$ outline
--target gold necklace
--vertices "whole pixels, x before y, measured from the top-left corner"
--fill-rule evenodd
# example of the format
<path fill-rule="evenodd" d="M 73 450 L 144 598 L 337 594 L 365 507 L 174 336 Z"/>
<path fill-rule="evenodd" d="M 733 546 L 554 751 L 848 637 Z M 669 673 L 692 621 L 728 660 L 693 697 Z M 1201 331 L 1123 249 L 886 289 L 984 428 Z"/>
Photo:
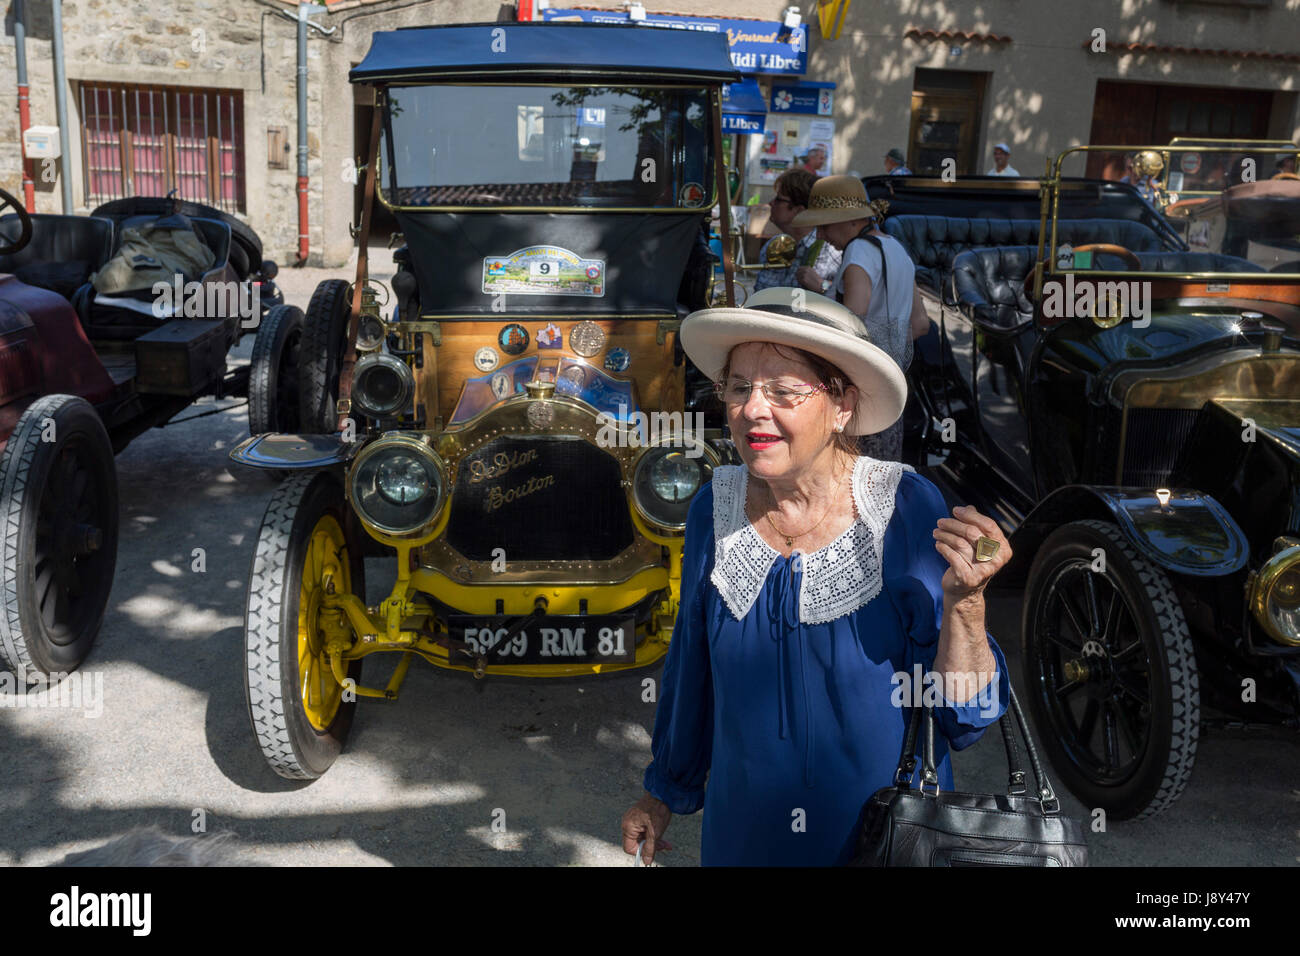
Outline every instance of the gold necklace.
<path fill-rule="evenodd" d="M 766 511 L 764 516 L 774 531 L 780 536 L 784 538 L 787 547 L 792 547 L 795 540 L 806 536 L 819 527 L 825 520 L 834 505 L 834 497 L 832 493 L 830 503 L 819 521 L 804 532 L 794 535 L 787 534 L 777 527 L 771 517 L 770 511 Z M 771 493 L 770 488 L 767 488 L 769 495 L 775 503 L 775 496 Z M 838 486 L 839 480 L 834 484 Z"/>

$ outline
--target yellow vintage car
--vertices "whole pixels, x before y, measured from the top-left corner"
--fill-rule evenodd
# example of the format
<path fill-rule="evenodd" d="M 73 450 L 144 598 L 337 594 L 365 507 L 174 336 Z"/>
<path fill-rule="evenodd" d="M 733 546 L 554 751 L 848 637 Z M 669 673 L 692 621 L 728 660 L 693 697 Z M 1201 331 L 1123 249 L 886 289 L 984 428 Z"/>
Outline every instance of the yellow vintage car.
<path fill-rule="evenodd" d="M 690 500 L 734 450 L 713 425 L 712 393 L 676 343 L 681 317 L 704 304 L 709 286 L 706 219 L 719 193 L 720 85 L 737 78 L 722 35 L 584 24 L 487 24 L 406 29 L 378 34 L 351 81 L 373 85 L 376 98 L 356 282 L 323 282 L 308 311 L 301 371 L 304 435 L 255 435 L 231 453 L 238 463 L 289 474 L 266 509 L 250 574 L 246 616 L 246 688 L 250 719 L 268 763 L 285 778 L 316 778 L 330 766 L 344 743 L 359 698 L 395 699 L 413 658 L 476 676 L 556 677 L 599 674 L 651 665 L 666 654 L 677 608 L 683 535 Z M 373 200 L 391 209 L 402 231 L 390 314 L 366 271 Z M 362 557 L 366 552 L 390 556 L 393 582 L 378 604 L 367 603 Z M 362 661 L 380 651 L 402 655 L 387 687 L 366 686 Z"/>

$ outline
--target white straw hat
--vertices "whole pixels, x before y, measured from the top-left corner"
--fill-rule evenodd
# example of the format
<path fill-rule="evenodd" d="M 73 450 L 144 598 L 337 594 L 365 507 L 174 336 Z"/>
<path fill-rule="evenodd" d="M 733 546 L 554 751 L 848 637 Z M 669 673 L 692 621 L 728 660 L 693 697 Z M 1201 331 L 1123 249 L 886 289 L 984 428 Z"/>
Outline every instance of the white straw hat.
<path fill-rule="evenodd" d="M 859 392 L 859 401 L 845 433 L 852 435 L 871 434 L 885 430 L 901 417 L 907 397 L 906 378 L 897 363 L 884 351 L 872 343 L 862 322 L 851 310 L 826 297 L 800 289 L 777 287 L 762 290 L 749 297 L 744 308 L 709 308 L 689 314 L 683 322 L 680 333 L 683 349 L 695 365 L 716 383 L 733 348 L 743 343 L 766 342 L 803 349 L 832 363 L 842 370 Z"/>

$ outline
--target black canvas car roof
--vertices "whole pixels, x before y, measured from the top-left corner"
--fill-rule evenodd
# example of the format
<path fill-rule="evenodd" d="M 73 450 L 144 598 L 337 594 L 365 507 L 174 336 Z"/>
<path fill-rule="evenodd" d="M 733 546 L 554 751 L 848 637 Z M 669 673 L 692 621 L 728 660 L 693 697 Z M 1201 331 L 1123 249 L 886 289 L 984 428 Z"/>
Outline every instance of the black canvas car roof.
<path fill-rule="evenodd" d="M 463 77 L 490 80 L 494 74 L 513 76 L 530 75 L 542 79 L 571 80 L 616 75 L 622 83 L 631 80 L 719 83 L 737 81 L 742 78 L 731 62 L 727 40 L 723 33 L 675 30 L 628 24 L 542 23 L 495 23 L 417 27 L 374 33 L 367 57 L 348 74 L 352 82 L 411 80 Z"/>

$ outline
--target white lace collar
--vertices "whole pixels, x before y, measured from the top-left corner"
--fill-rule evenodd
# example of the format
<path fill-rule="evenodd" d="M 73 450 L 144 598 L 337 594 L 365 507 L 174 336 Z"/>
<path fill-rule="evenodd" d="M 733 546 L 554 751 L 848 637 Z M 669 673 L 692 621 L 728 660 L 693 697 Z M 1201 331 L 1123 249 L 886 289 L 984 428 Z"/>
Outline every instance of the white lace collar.
<path fill-rule="evenodd" d="M 803 556 L 803 569 L 799 597 L 799 622 L 806 624 L 826 623 L 862 607 L 876 597 L 882 588 L 881 554 L 885 529 L 892 515 L 898 483 L 904 470 L 913 471 L 911 466 L 859 456 L 853 469 L 852 488 L 858 517 L 842 535 L 825 548 Z M 711 578 L 731 613 L 739 621 L 751 610 L 779 553 L 764 541 L 744 514 L 748 472 L 742 465 L 715 467 L 713 474 L 715 560 Z"/>

